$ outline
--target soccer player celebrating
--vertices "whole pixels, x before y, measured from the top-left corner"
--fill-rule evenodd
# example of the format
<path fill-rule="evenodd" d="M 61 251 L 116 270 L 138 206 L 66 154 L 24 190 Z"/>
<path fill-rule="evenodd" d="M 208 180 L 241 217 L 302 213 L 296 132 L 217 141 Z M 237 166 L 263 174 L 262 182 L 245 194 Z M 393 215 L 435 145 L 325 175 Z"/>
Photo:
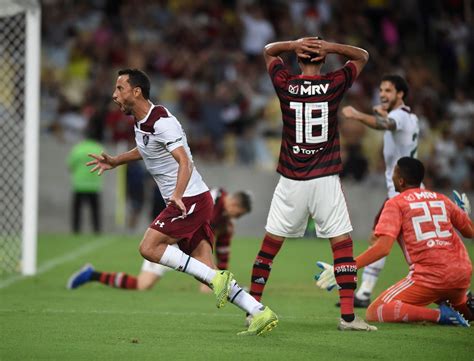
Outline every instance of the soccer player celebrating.
<path fill-rule="evenodd" d="M 357 268 L 364 267 L 388 255 L 394 243 L 397 239 L 405 255 L 410 271 L 406 277 L 386 290 L 368 307 L 366 315 L 368 320 L 383 322 L 409 322 L 426 321 L 435 323 L 465 326 L 470 326 L 459 311 L 469 320 L 474 320 L 472 301 L 468 302 L 467 294 L 470 284 L 472 265 L 465 247 L 455 230 L 459 231 L 464 236 L 470 238 L 474 237 L 474 226 L 467 213 L 457 206 L 448 197 L 435 192 L 420 188 L 424 175 L 424 165 L 414 158 L 404 157 L 398 160 L 393 173 L 393 180 L 396 190 L 401 193 L 387 201 L 375 230 L 376 240 L 375 244 L 356 258 Z M 336 285 L 332 266 L 319 262 L 325 269 L 318 277 L 317 286 L 328 289 Z M 431 303 L 439 303 L 439 309 L 426 308 Z M 447 300 L 453 308 L 448 305 Z"/>
<path fill-rule="evenodd" d="M 303 236 L 309 215 L 314 218 L 317 236 L 330 239 L 337 271 L 336 278 L 340 286 L 341 316 L 338 328 L 342 330 L 375 330 L 376 328 L 355 317 L 353 309 L 353 298 L 356 285 L 356 270 L 353 254 L 352 240 L 349 233 L 352 229 L 344 196 L 341 187 L 339 176 L 342 166 L 340 156 L 340 146 L 337 119 L 338 106 L 344 95 L 368 61 L 368 52 L 356 47 L 328 42 L 312 36 L 293 41 L 276 42 L 267 45 L 264 50 L 264 57 L 267 69 L 280 101 L 283 124 L 283 131 L 279 162 L 277 170 L 281 176 L 274 193 L 266 224 L 266 234 L 253 266 L 250 292 L 256 299 L 260 300 L 269 276 L 273 260 L 285 239 Z M 321 74 L 321 68 L 328 54 L 337 54 L 350 58 L 346 65 L 333 73 Z M 295 52 L 302 74 L 291 74 L 279 55 L 285 52 Z"/>
<path fill-rule="evenodd" d="M 275 327 L 278 321 L 276 314 L 249 295 L 236 283 L 231 272 L 215 270 L 212 254 L 212 247 L 214 239 L 210 224 L 213 210 L 213 201 L 208 188 L 193 163 L 191 153 L 187 143 L 186 136 L 178 120 L 163 106 L 152 104 L 149 99 L 150 81 L 145 73 L 136 69 L 127 69 L 119 71 L 113 98 L 114 102 L 119 106 L 122 112 L 135 118 L 135 134 L 136 148 L 116 156 L 90 154 L 95 159 L 86 164 L 100 175 L 105 171 L 135 160 L 143 159 L 146 167 L 156 182 L 167 205 L 151 224 L 145 233 L 139 248 L 141 255 L 150 262 L 157 263 L 191 275 L 212 289 L 217 299 L 217 308 L 223 307 L 228 300 L 253 315 L 253 321 L 242 335 L 258 335 L 268 331 Z M 176 243 L 179 247 L 173 247 Z"/>
<path fill-rule="evenodd" d="M 211 221 L 211 227 L 213 231 L 216 242 L 215 248 L 216 254 L 217 268 L 223 270 L 227 270 L 230 253 L 230 247 L 234 226 L 234 220 L 237 219 L 251 211 L 251 197 L 247 192 L 241 191 L 229 194 L 222 188 L 211 189 L 210 192 L 214 202 L 213 215 Z M 108 286 L 122 289 L 141 290 L 148 290 L 153 288 L 154 286 L 170 268 L 156 263 L 153 263 L 145 259 L 143 262 L 140 274 L 135 276 L 121 272 L 101 272 L 94 269 L 92 265 L 88 264 L 72 275 L 67 282 L 67 288 L 71 289 L 75 289 L 87 283 L 96 281 Z M 201 290 L 206 293 L 209 289 L 206 285 L 202 284 Z"/>
<path fill-rule="evenodd" d="M 392 179 L 394 167 L 398 159 L 406 156 L 415 157 L 417 152 L 419 127 L 417 117 L 404 102 L 408 93 L 408 85 L 404 78 L 398 75 L 387 75 L 382 78 L 379 89 L 380 105 L 375 106 L 373 115 L 363 113 L 350 106 L 343 107 L 342 113 L 346 118 L 357 120 L 371 128 L 384 131 L 384 139 L 383 152 L 386 169 L 385 174 L 388 193 L 388 199 L 392 198 L 397 195 Z M 355 307 L 367 308 L 370 303 L 370 297 L 376 284 L 380 272 L 383 268 L 386 258 L 383 258 L 364 268 L 361 285 L 354 298 Z M 384 205 L 375 218 L 373 227 L 375 228 Z M 375 237 L 373 233 L 368 243 L 373 244 Z"/>

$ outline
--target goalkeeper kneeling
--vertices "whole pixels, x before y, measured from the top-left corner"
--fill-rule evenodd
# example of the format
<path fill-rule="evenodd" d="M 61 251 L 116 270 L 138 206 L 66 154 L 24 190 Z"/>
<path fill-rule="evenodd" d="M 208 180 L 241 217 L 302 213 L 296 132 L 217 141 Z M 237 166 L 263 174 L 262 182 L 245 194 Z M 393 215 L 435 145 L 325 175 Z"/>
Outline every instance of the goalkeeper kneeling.
<path fill-rule="evenodd" d="M 474 320 L 474 303 L 469 289 L 472 270 L 472 265 L 463 242 L 456 232 L 455 228 L 465 237 L 470 238 L 474 237 L 474 226 L 469 216 L 470 206 L 467 197 L 455 192 L 455 204 L 445 195 L 420 188 L 424 172 L 422 162 L 411 158 L 401 158 L 396 166 L 393 178 L 399 195 L 391 199 L 386 203 L 374 233 L 378 238 L 375 244 L 356 258 L 357 269 L 359 269 L 389 254 L 396 239 L 400 245 L 411 270 L 407 276 L 386 290 L 368 307 L 366 317 L 368 321 L 389 322 L 414 322 L 425 321 L 442 324 L 469 327 L 469 321 Z M 316 277 L 318 287 L 330 290 L 337 285 L 334 277 L 333 266 L 319 261 L 317 265 L 324 270 Z M 439 304 L 438 310 L 425 307 L 433 303 Z"/>

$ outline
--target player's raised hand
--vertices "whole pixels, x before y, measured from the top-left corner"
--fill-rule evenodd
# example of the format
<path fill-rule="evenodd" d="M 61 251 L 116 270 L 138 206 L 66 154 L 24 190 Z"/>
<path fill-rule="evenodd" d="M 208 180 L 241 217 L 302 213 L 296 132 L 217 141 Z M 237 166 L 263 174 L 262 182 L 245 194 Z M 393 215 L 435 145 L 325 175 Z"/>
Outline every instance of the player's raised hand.
<path fill-rule="evenodd" d="M 453 190 L 454 200 L 455 202 L 462 210 L 468 214 L 472 213 L 471 212 L 471 207 L 470 202 L 466 194 L 464 193 L 462 193 L 462 195 L 455 190 Z"/>
<path fill-rule="evenodd" d="M 180 210 L 182 214 L 181 217 L 184 218 L 185 218 L 187 214 L 185 205 L 184 204 L 181 198 L 178 197 L 173 194 L 169 199 L 168 202 L 168 204 L 170 204 L 174 206 Z"/>
<path fill-rule="evenodd" d="M 324 289 L 328 291 L 330 291 L 337 286 L 337 284 L 334 273 L 334 267 L 330 264 L 323 262 L 319 261 L 315 264 L 322 269 L 322 272 L 316 275 L 315 276 L 316 284 L 319 288 Z"/>
<path fill-rule="evenodd" d="M 316 53 L 317 51 L 317 45 L 316 47 L 317 38 L 313 37 L 309 37 L 305 38 L 301 38 L 295 41 L 294 44 L 294 51 L 298 57 L 303 58 L 309 58 L 311 57 L 310 53 Z"/>
<path fill-rule="evenodd" d="M 93 168 L 89 171 L 92 173 L 98 170 L 98 176 L 102 175 L 104 171 L 109 170 L 115 168 L 116 164 L 116 163 L 113 157 L 103 152 L 101 155 L 93 154 L 88 154 L 89 158 L 90 157 L 94 159 L 86 163 L 87 166 L 93 166 Z"/>
<path fill-rule="evenodd" d="M 388 116 L 388 112 L 384 109 L 382 105 L 378 105 L 373 107 L 373 112 L 383 117 L 387 117 Z"/>
<path fill-rule="evenodd" d="M 331 43 L 323 40 L 321 39 L 316 39 L 314 43 L 315 50 L 312 50 L 318 54 L 318 56 L 312 59 L 311 58 L 311 62 L 318 62 L 323 60 L 331 51 L 330 52 L 330 47 Z"/>
<path fill-rule="evenodd" d="M 346 118 L 352 119 L 356 118 L 358 112 L 354 107 L 350 106 L 346 106 L 342 108 L 342 115 Z"/>

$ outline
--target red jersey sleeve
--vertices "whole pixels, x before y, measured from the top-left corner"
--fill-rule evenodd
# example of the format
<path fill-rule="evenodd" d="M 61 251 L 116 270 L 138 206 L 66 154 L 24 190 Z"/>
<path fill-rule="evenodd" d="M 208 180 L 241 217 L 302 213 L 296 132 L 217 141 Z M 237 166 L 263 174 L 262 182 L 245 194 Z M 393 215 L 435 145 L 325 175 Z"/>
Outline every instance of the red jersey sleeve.
<path fill-rule="evenodd" d="M 271 80 L 273 84 L 276 89 L 285 89 L 287 84 L 288 79 L 290 75 L 290 73 L 286 67 L 282 59 L 278 58 L 273 60 L 268 70 Z"/>
<path fill-rule="evenodd" d="M 335 79 L 340 78 L 340 82 L 344 85 L 343 89 L 344 91 L 351 87 L 357 76 L 357 71 L 355 65 L 350 61 L 348 61 L 343 67 L 332 73 L 332 75 Z"/>
<path fill-rule="evenodd" d="M 376 227 L 375 230 L 375 235 L 380 236 L 384 235 L 392 237 L 396 239 L 401 231 L 402 223 L 402 213 L 400 208 L 397 202 L 397 198 L 393 198 L 386 202 Z"/>

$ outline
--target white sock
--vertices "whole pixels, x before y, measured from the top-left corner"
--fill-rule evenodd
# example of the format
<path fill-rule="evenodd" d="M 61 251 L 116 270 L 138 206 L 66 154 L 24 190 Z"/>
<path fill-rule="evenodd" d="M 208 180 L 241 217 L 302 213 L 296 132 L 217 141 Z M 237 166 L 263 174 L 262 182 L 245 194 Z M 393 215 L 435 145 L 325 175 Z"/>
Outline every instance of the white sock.
<path fill-rule="evenodd" d="M 361 300 L 365 300 L 369 299 L 377 282 L 380 273 L 384 266 L 387 257 L 385 257 L 365 267 L 363 272 L 362 279 L 362 283 L 356 294 L 356 297 Z"/>
<path fill-rule="evenodd" d="M 195 277 L 199 280 L 209 284 L 217 272 L 203 263 L 188 255 L 183 252 L 178 248 L 168 245 L 164 253 L 159 262 L 161 264 L 172 268 L 178 271 L 186 273 L 191 275 Z"/>
<path fill-rule="evenodd" d="M 230 302 L 234 304 L 252 316 L 259 312 L 263 311 L 264 305 L 259 302 L 244 290 L 237 284 L 234 279 L 231 284 L 231 287 L 228 299 L 229 298 Z"/>

